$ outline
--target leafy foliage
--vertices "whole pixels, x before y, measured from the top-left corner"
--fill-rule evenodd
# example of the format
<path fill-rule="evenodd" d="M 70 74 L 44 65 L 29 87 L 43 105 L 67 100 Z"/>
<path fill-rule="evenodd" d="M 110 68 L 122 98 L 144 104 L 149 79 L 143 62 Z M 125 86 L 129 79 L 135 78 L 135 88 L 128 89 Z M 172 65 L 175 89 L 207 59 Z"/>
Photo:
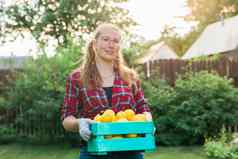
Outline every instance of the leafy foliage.
<path fill-rule="evenodd" d="M 122 51 L 123 55 L 124 59 L 125 59 L 126 65 L 127 63 L 129 67 L 136 67 L 136 59 L 137 59 L 145 52 L 146 48 L 144 45 L 145 45 L 145 44 L 137 42 L 131 42 L 129 47 L 125 48 L 124 47 Z"/>
<path fill-rule="evenodd" d="M 12 128 L 7 125 L 5 125 L 1 124 L 0 127 L 0 144 L 6 144 L 11 142 L 15 140 L 15 133 L 16 135 L 15 129 Z"/>
<path fill-rule="evenodd" d="M 136 23 L 128 16 L 128 11 L 119 7 L 119 6 L 115 4 L 125 2 L 128 0 L 65 0 L 39 0 L 34 3 L 31 1 L 22 1 L 7 8 L 4 12 L 2 10 L 1 14 L 7 17 L 5 23 L 6 28 L 4 30 L 9 33 L 10 32 L 26 30 L 30 32 L 35 38 L 38 42 L 42 42 L 44 43 L 52 37 L 58 40 L 58 44 L 65 44 L 73 37 L 84 37 L 83 34 L 92 32 L 95 29 L 96 25 L 102 22 L 111 22 L 118 25 L 122 28 L 126 28 Z"/>
<path fill-rule="evenodd" d="M 205 146 L 206 154 L 208 158 L 209 159 L 232 159 L 232 154 L 230 153 L 230 149 L 225 143 L 212 141 L 208 143 Z"/>
<path fill-rule="evenodd" d="M 238 115 L 238 90 L 232 86 L 231 81 L 210 73 L 204 72 L 197 73 L 189 73 L 184 76 L 179 77 L 174 88 L 168 87 L 160 87 L 156 88 L 149 86 L 150 92 L 144 91 L 149 98 L 149 100 L 155 115 L 155 121 L 158 128 L 158 132 L 157 141 L 164 145 L 199 144 L 203 143 L 206 136 L 213 136 L 218 134 L 223 124 L 224 125 L 235 125 L 238 123 L 237 119 Z M 157 80 L 153 83 L 159 82 Z"/>
<path fill-rule="evenodd" d="M 195 41 L 201 32 L 202 30 L 199 28 L 195 28 L 187 34 L 183 36 L 180 35 L 176 32 L 175 27 L 167 26 L 165 26 L 161 33 L 161 41 L 163 41 L 169 46 L 174 49 L 178 56 L 182 57 L 183 55 Z"/>
<path fill-rule="evenodd" d="M 230 140 L 228 136 L 230 136 L 230 134 L 225 132 L 225 131 L 223 128 L 220 133 L 218 138 L 211 138 L 207 139 L 206 144 L 205 142 L 204 148 L 206 155 L 207 158 L 210 159 L 237 159 L 238 157 L 238 148 L 236 145 L 232 144 L 230 144 Z"/>
<path fill-rule="evenodd" d="M 198 21 L 200 26 L 207 26 L 207 25 L 217 21 L 220 20 L 222 20 L 221 19 L 223 15 L 223 18 L 231 17 L 232 16 L 237 15 L 238 11 L 238 2 L 235 0 L 212 0 L 208 1 L 204 0 L 187 0 L 187 6 L 191 9 L 191 13 L 184 19 L 191 21 Z"/>
<path fill-rule="evenodd" d="M 44 54 L 34 60 L 28 61 L 25 67 L 24 71 L 18 74 L 18 78 L 14 82 L 10 88 L 8 95 L 8 105 L 9 109 L 16 110 L 17 114 L 14 123 L 15 127 L 19 129 L 24 129 L 23 134 L 17 134 L 20 135 L 30 137 L 34 137 L 39 140 L 42 140 L 44 137 L 49 139 L 51 141 L 59 137 L 62 137 L 62 125 L 61 127 L 59 108 L 63 102 L 65 87 L 65 80 L 68 75 L 72 70 L 78 66 L 80 62 L 78 61 L 82 55 L 82 47 L 85 43 L 83 42 L 77 45 L 71 42 L 69 46 L 65 48 L 60 48 L 55 56 L 51 57 L 48 57 Z"/>

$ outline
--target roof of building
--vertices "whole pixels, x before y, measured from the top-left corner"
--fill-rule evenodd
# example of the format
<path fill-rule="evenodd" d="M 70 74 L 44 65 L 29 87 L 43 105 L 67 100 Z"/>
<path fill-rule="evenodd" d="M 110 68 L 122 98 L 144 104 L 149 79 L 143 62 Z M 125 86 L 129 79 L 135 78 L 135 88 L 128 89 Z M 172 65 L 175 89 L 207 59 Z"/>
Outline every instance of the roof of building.
<path fill-rule="evenodd" d="M 146 52 L 144 56 L 138 59 L 137 62 L 138 63 L 140 64 L 145 63 L 149 61 L 153 61 L 163 59 L 177 59 L 178 57 L 176 53 L 167 45 L 163 42 L 160 42 L 154 45 L 149 48 L 148 52 Z"/>
<path fill-rule="evenodd" d="M 31 57 L 29 56 L 7 56 L 9 57 L 4 56 L 0 56 L 0 70 L 7 70 L 12 68 L 17 69 L 21 69 L 23 66 L 25 61 Z"/>
<path fill-rule="evenodd" d="M 237 49 L 238 47 L 238 16 L 233 16 L 235 17 L 230 18 L 208 25 L 205 29 L 200 36 L 188 50 L 184 55 L 182 58 L 187 59 L 196 57 L 222 53 Z"/>

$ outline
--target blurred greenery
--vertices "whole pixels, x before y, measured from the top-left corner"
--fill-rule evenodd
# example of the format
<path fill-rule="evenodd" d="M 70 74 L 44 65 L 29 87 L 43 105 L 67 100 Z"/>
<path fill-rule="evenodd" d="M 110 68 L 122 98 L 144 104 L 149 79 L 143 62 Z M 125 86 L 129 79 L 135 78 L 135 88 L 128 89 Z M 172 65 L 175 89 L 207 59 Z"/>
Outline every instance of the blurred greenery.
<path fill-rule="evenodd" d="M 57 145 L 51 145 L 37 146 L 17 144 L 10 144 L 8 145 L 0 145 L 0 149 L 1 159 L 11 159 L 15 158 L 20 159 L 30 159 L 34 158 L 41 159 L 59 159 L 57 158 L 65 159 L 69 159 L 78 158 L 79 154 L 79 148 L 75 148 L 73 149 L 66 145 L 61 144 Z M 191 159 L 189 158 L 198 159 L 205 159 L 205 156 L 202 147 L 158 147 L 156 151 L 147 153 L 145 153 L 145 159 L 179 159 Z"/>
<path fill-rule="evenodd" d="M 202 144 L 205 142 L 205 138 L 211 136 L 216 136 L 220 131 L 223 125 L 238 125 L 238 89 L 233 86 L 231 80 L 219 76 L 215 74 L 204 71 L 196 73 L 188 73 L 177 78 L 174 88 L 159 79 L 155 80 L 151 79 L 143 82 L 144 91 L 153 112 L 154 119 L 157 129 L 157 142 L 163 145 L 187 145 Z"/>
<path fill-rule="evenodd" d="M 64 137 L 63 131 L 60 119 L 60 107 L 63 102 L 65 90 L 65 81 L 70 72 L 74 69 L 78 67 L 81 62 L 80 60 L 82 56 L 82 47 L 86 44 L 83 42 L 75 44 L 72 40 L 67 47 L 58 48 L 57 53 L 53 57 L 48 57 L 45 52 L 36 59 L 30 59 L 25 65 L 23 71 L 19 72 L 16 72 L 16 80 L 12 80 L 5 94 L 5 99 L 0 101 L 0 110 L 7 112 L 8 111 L 15 115 L 10 116 L 5 113 L 1 114 L 2 118 L 5 118 L 10 130 L 12 127 L 16 128 L 19 133 L 15 134 L 15 136 L 24 137 L 41 142 L 54 141 L 60 137 Z"/>

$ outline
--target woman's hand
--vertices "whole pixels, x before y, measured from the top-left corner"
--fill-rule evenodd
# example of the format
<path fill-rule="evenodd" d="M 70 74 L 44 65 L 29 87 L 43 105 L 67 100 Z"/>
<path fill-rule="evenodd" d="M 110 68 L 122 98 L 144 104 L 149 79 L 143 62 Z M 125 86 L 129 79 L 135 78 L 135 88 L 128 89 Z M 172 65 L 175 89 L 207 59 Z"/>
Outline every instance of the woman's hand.
<path fill-rule="evenodd" d="M 152 114 L 149 112 L 144 112 L 146 119 L 146 121 L 152 121 Z M 153 135 L 155 135 L 156 129 L 156 127 L 154 127 L 153 131 Z"/>
<path fill-rule="evenodd" d="M 146 121 L 152 121 L 152 114 L 149 112 L 144 112 L 146 119 Z"/>
<path fill-rule="evenodd" d="M 90 139 L 91 133 L 89 126 L 90 128 L 90 124 L 94 123 L 94 121 L 88 118 L 81 118 L 79 119 L 78 120 L 79 133 L 83 140 L 88 141 Z"/>

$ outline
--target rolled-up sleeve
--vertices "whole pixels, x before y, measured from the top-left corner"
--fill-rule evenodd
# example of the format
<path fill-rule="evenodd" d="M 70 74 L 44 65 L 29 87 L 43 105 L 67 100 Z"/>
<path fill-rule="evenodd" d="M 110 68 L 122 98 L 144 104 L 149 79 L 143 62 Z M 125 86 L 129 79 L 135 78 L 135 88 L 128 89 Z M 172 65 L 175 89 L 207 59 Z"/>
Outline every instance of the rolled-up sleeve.
<path fill-rule="evenodd" d="M 65 92 L 64 101 L 61 107 L 61 120 L 64 120 L 66 117 L 71 116 L 71 115 L 76 117 L 78 113 L 79 99 L 79 90 L 77 80 L 75 80 L 71 77 L 73 76 L 69 76 L 66 80 Z"/>
<path fill-rule="evenodd" d="M 137 88 L 134 96 L 136 104 L 136 113 L 139 113 L 150 112 L 150 109 L 148 104 L 145 99 L 143 90 L 142 89 L 140 81 L 137 81 Z"/>

